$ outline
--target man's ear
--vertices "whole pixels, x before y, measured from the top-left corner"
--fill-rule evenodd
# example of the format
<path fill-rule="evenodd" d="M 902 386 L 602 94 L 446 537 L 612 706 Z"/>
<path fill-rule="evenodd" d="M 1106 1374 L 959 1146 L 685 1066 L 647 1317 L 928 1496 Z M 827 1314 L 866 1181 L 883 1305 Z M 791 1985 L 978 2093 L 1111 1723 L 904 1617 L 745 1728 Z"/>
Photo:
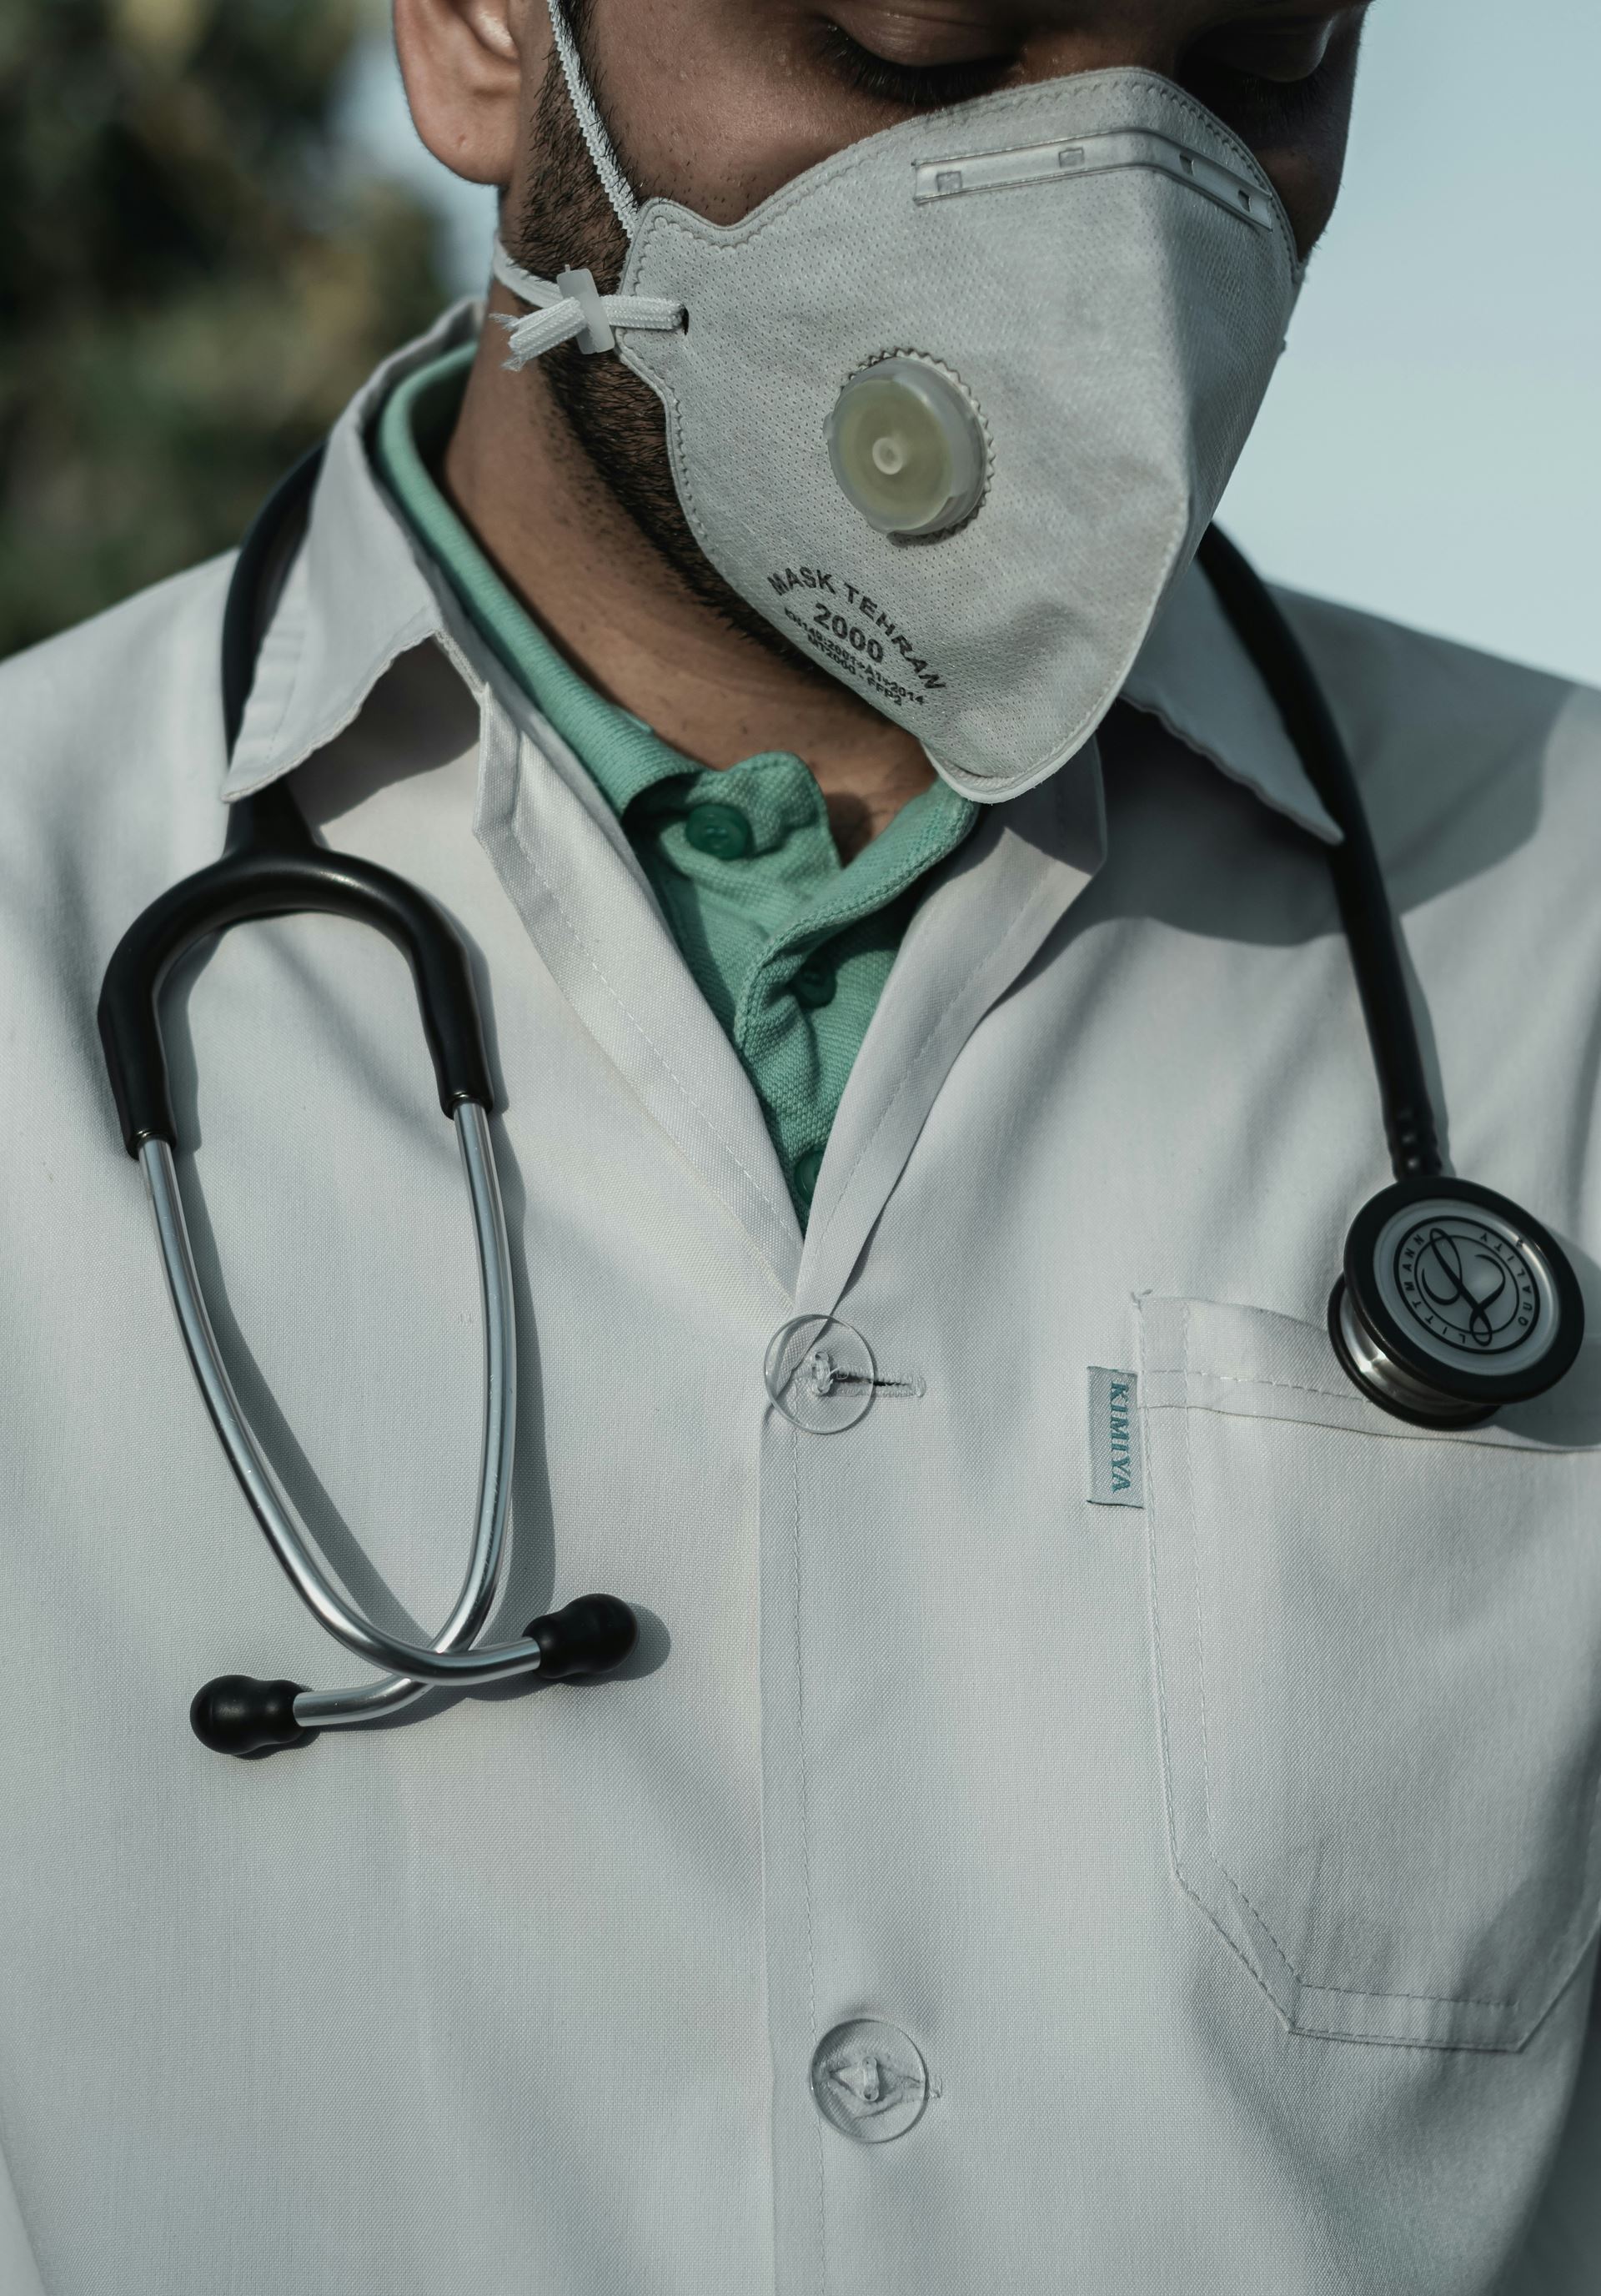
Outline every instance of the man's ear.
<path fill-rule="evenodd" d="M 548 12 L 542 0 L 394 0 L 395 42 L 412 117 L 423 144 L 442 163 L 467 181 L 504 188 L 516 174 L 523 122 L 543 71 L 551 44 Z"/>

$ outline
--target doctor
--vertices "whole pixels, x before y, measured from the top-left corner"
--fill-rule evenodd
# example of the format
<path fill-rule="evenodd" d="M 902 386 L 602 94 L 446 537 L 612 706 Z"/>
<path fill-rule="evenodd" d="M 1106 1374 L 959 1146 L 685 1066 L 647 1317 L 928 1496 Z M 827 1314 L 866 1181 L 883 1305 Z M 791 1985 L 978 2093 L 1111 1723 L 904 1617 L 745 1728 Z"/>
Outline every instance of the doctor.
<path fill-rule="evenodd" d="M 216 672 L 228 566 L 201 567 L 7 667 L 0 949 L 8 1151 L 0 1353 L 0 2290 L 43 2296 L 1582 2296 L 1601 2276 L 1601 2043 L 1591 2013 L 1601 1890 L 1601 1383 L 1593 1341 L 1542 1400 L 1448 1427 L 1394 1416 L 1352 1384 L 1325 1317 L 1352 1212 L 1389 1179 L 1378 1095 L 1329 863 L 1344 837 L 1194 553 L 1265 386 L 1338 178 L 1362 8 L 1275 0 L 594 0 L 551 24 L 543 0 L 396 0 L 413 117 L 441 160 L 502 193 L 494 285 L 375 374 L 329 440 L 302 544 L 269 570 L 249 703 L 229 754 Z M 595 1587 L 616 1590 L 641 1622 L 626 1663 L 586 1683 L 474 1685 L 245 1763 L 202 1746 L 184 1718 L 197 1685 L 230 1670 L 320 1686 L 347 1670 L 256 1535 L 184 1365 L 94 1028 L 107 958 L 138 911 L 220 853 L 231 808 L 287 788 L 315 838 L 413 881 L 462 935 L 483 1007 L 519 1331 L 513 1554 L 494 1638 Z M 405 967 L 378 935 L 315 914 L 241 926 L 184 962 L 165 1000 L 182 1193 L 222 1357 L 274 1471 L 336 1578 L 392 1635 L 427 1641 L 455 1594 L 478 1453 L 478 1279 Z M 1396 911 L 1449 1166 L 1534 1209 L 1600 1308 L 1601 715 L 1594 695 L 1344 610 L 1284 601 L 1348 742 Z"/>

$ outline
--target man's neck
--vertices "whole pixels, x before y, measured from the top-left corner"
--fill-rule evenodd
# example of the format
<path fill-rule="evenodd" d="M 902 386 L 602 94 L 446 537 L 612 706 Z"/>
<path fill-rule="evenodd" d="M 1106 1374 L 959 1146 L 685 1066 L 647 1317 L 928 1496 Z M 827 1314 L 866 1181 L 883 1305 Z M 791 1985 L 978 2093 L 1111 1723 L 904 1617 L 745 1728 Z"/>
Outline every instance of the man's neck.
<path fill-rule="evenodd" d="M 536 367 L 514 375 L 504 368 L 502 332 L 487 326 L 445 458 L 443 478 L 447 494 L 510 586 L 599 692 L 647 722 L 666 741 L 701 765 L 721 770 L 768 750 L 798 754 L 819 781 L 841 857 L 848 860 L 935 777 L 920 744 L 850 693 L 734 630 L 688 589 L 598 478 Z"/>

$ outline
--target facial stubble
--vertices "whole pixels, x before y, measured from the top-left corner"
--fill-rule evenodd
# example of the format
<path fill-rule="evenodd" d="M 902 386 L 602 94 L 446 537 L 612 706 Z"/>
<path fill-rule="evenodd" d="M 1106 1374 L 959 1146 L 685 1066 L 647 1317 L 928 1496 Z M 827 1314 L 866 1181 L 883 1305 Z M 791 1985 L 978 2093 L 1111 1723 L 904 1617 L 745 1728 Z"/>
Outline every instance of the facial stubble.
<path fill-rule="evenodd" d="M 613 355 L 590 356 L 568 343 L 545 355 L 539 370 L 555 413 L 580 452 L 591 480 L 621 507 L 676 584 L 724 625 L 811 676 L 818 671 L 723 579 L 694 539 L 672 480 L 662 404 L 647 383 Z M 536 100 L 533 123 L 534 152 L 526 195 L 508 234 L 513 258 L 536 276 L 550 278 L 564 268 L 587 268 L 602 293 L 616 291 L 628 252 L 628 241 L 593 167 L 559 63 L 552 54 Z M 597 102 L 604 102 L 585 36 L 587 11 L 568 2 L 568 15 Z"/>

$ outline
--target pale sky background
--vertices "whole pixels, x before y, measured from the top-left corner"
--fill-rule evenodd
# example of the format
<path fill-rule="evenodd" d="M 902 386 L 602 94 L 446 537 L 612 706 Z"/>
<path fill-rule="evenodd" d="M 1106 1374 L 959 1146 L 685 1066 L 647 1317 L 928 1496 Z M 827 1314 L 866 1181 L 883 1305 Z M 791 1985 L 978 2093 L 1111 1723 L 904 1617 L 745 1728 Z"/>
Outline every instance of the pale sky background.
<path fill-rule="evenodd" d="M 1601 682 L 1601 0 L 1374 0 L 1343 204 L 1311 268 L 1285 359 L 1219 517 L 1270 577 L 1530 662 Z M 489 193 L 460 184 L 423 152 L 412 129 L 387 37 L 375 38 L 352 77 L 347 114 L 353 155 L 437 201 L 448 224 L 453 275 L 464 291 L 482 285 L 493 211 Z"/>

